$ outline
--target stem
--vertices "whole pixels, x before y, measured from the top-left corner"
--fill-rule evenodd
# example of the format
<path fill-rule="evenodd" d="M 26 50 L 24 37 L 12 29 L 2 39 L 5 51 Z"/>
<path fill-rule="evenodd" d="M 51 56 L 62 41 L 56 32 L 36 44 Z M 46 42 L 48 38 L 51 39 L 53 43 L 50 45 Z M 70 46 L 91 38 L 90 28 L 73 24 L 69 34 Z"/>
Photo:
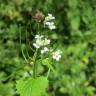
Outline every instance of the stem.
<path fill-rule="evenodd" d="M 24 54 L 21 44 L 21 30 L 19 28 L 19 34 L 20 42 L 19 40 L 20 44 L 20 48 L 23 56 L 27 64 L 28 62 L 28 61 L 25 55 Z"/>
<path fill-rule="evenodd" d="M 47 74 L 47 79 L 48 77 L 50 72 L 50 68 L 49 67 Z"/>
<path fill-rule="evenodd" d="M 32 19 L 29 23 L 29 27 L 31 30 L 31 32 L 30 32 L 33 37 L 34 35 L 32 31 L 31 25 Z"/>
<path fill-rule="evenodd" d="M 36 50 L 33 57 L 34 64 L 33 65 L 33 77 L 36 78 L 36 66 L 37 68 L 36 63 L 36 59 L 38 51 L 38 49 L 36 49 Z"/>
<path fill-rule="evenodd" d="M 31 57 L 29 56 L 28 49 L 28 39 L 27 28 L 26 29 L 26 49 L 27 55 L 30 60 Z"/>
<path fill-rule="evenodd" d="M 37 23 L 37 27 L 38 29 L 37 30 L 39 35 L 41 35 L 41 28 L 39 23 Z"/>
<path fill-rule="evenodd" d="M 31 46 L 30 42 L 29 41 L 29 46 L 32 51 L 34 52 L 35 51 Z"/>

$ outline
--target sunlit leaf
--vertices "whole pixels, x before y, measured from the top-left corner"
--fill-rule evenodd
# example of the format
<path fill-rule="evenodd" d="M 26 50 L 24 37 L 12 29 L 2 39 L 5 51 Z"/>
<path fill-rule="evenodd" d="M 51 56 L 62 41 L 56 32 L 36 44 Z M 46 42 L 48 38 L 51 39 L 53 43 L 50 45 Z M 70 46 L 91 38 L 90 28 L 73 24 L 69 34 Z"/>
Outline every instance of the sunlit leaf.
<path fill-rule="evenodd" d="M 35 78 L 28 78 L 28 79 L 24 81 L 25 80 L 21 79 L 17 81 L 17 86 L 16 84 L 17 91 L 20 95 L 21 96 L 41 96 L 45 93 L 46 89 L 48 86 L 48 81 L 46 77 L 36 77 L 38 78 L 33 79 Z"/>

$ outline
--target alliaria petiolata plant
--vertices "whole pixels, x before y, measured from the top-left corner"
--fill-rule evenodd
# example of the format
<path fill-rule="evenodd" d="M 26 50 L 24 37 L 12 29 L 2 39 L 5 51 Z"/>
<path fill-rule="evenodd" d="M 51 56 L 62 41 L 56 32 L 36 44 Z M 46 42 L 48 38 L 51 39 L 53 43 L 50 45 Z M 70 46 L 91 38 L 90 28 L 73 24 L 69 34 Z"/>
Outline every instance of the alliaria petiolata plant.
<path fill-rule="evenodd" d="M 46 90 L 46 89 L 48 86 L 48 77 L 50 73 L 51 70 L 56 74 L 55 68 L 54 70 L 52 63 L 53 64 L 52 62 L 58 62 L 61 58 L 61 50 L 59 49 L 52 49 L 51 44 L 52 43 L 49 36 L 46 34 L 42 32 L 44 31 L 39 30 L 39 29 L 42 25 L 45 30 L 46 28 L 50 30 L 51 31 L 55 29 L 56 27 L 54 22 L 55 18 L 53 15 L 48 13 L 48 17 L 47 15 L 43 21 L 43 23 L 41 23 L 40 16 L 37 14 L 36 16 L 38 17 L 34 17 L 38 26 L 37 27 L 37 33 L 34 37 L 33 44 L 32 43 L 34 50 L 35 48 L 35 51 L 32 57 L 30 57 L 31 62 L 27 60 L 29 60 L 30 59 L 26 59 L 26 57 L 22 49 L 22 52 L 25 59 L 26 63 L 30 63 L 30 64 L 32 68 L 32 69 L 29 73 L 25 72 L 23 77 L 19 80 L 17 80 L 17 86 L 16 84 L 17 90 L 17 91 L 20 95 L 21 96 L 43 96 L 45 94 Z M 46 75 L 43 76 L 39 74 L 38 76 L 37 72 L 38 74 L 37 69 L 38 65 L 37 62 L 38 60 L 40 65 L 41 64 L 47 67 L 47 70 Z M 21 33 L 20 35 L 20 40 L 21 38 Z M 21 44 L 21 39 L 20 42 Z M 29 75 L 30 74 L 32 75 Z"/>

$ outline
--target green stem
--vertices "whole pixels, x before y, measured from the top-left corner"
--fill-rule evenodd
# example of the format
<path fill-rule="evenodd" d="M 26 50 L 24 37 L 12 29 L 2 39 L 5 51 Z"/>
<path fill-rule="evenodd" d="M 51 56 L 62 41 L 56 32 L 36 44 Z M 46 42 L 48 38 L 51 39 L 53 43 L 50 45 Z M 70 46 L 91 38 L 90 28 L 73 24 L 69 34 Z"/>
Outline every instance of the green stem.
<path fill-rule="evenodd" d="M 29 59 L 32 57 L 29 56 L 28 49 L 28 39 L 27 28 L 26 29 L 26 52 Z"/>
<path fill-rule="evenodd" d="M 39 35 L 41 35 L 41 32 L 40 25 L 41 24 L 37 23 L 37 27 L 38 29 L 37 30 Z"/>
<path fill-rule="evenodd" d="M 34 53 L 35 50 L 31 47 L 30 40 L 28 43 L 30 48 Z"/>
<path fill-rule="evenodd" d="M 28 62 L 28 61 L 25 55 L 24 54 L 21 44 L 21 30 L 19 28 L 19 32 L 20 44 L 20 48 L 23 56 L 26 62 L 27 64 Z"/>
<path fill-rule="evenodd" d="M 50 73 L 50 69 L 49 67 L 47 74 L 47 79 Z"/>
<path fill-rule="evenodd" d="M 36 50 L 33 57 L 33 63 L 34 61 L 33 70 L 33 77 L 36 78 L 36 69 L 37 65 L 36 67 L 36 61 L 38 50 L 37 48 Z"/>

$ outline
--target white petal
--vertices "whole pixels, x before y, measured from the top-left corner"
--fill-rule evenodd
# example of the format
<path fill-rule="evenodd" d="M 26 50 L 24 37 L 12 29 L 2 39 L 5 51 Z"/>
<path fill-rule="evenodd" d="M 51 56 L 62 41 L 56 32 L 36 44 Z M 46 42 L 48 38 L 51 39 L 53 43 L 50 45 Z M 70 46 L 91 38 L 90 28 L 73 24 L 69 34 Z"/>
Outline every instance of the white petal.
<path fill-rule="evenodd" d="M 44 54 L 44 50 L 41 50 L 41 54 Z"/>
<path fill-rule="evenodd" d="M 35 35 L 35 38 L 39 38 L 40 36 L 39 35 Z"/>
<path fill-rule="evenodd" d="M 59 50 L 55 51 L 57 52 L 53 52 L 53 58 L 54 60 L 59 61 L 59 60 L 61 57 L 61 51 Z"/>
<path fill-rule="evenodd" d="M 33 46 L 38 49 L 39 48 L 41 47 L 35 43 L 33 43 Z"/>
<path fill-rule="evenodd" d="M 53 25 L 48 27 L 50 28 L 48 29 L 52 29 L 50 30 L 55 29 L 57 28 Z"/>

